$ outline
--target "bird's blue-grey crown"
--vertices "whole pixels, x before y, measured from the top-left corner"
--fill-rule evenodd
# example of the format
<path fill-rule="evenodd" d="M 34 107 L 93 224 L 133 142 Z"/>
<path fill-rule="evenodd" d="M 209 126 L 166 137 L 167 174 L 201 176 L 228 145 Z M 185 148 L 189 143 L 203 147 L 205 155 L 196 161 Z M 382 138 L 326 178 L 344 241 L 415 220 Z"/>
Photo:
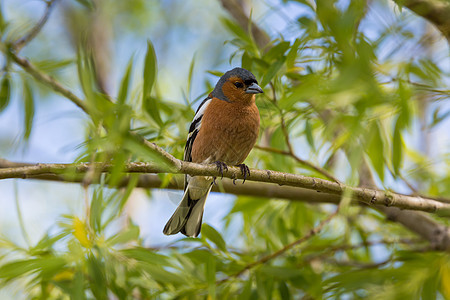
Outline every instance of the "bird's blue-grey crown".
<path fill-rule="evenodd" d="M 253 83 L 258 83 L 254 75 L 249 71 L 243 68 L 237 67 L 233 69 L 228 71 L 223 75 L 220 78 L 211 94 L 212 96 L 222 100 L 228 101 L 229 103 L 229 100 L 223 93 L 222 87 L 225 82 L 231 77 L 235 76 L 240 78 L 244 81 L 246 85 L 250 85 Z"/>

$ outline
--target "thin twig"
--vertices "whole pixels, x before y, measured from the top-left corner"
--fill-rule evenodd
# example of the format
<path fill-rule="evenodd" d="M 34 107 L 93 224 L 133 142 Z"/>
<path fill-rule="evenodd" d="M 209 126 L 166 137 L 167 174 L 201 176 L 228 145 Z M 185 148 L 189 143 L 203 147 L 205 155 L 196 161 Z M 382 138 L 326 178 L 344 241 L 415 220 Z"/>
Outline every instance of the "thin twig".
<path fill-rule="evenodd" d="M 311 238 L 321 232 L 325 225 L 326 225 L 339 213 L 337 209 L 335 212 L 322 221 L 314 228 L 307 234 L 293 242 L 285 246 L 279 250 L 273 253 L 263 257 L 258 260 L 248 264 L 243 268 L 239 271 L 234 274 L 216 282 L 218 285 L 223 283 L 233 278 L 238 277 L 248 270 L 252 269 L 256 267 L 282 255 L 289 250 L 298 245 L 303 243 Z"/>
<path fill-rule="evenodd" d="M 20 66 L 28 73 L 32 76 L 39 82 L 44 84 L 71 101 L 85 112 L 88 113 L 87 106 L 83 100 L 78 97 L 73 93 L 52 77 L 44 73 L 39 70 L 30 62 L 26 59 L 19 56 L 15 53 L 11 52 L 10 55 L 14 62 Z"/>
<path fill-rule="evenodd" d="M 43 27 L 46 23 L 51 13 L 53 6 L 57 1 L 58 0 L 49 0 L 51 1 L 46 1 L 46 8 L 44 14 L 37 24 L 26 34 L 22 37 L 17 40 L 12 44 L 12 48 L 16 51 L 16 53 L 20 52 L 20 50 L 35 38 L 39 33 Z"/>
<path fill-rule="evenodd" d="M 308 161 L 302 159 L 295 154 L 293 147 L 290 141 L 289 132 L 288 132 L 284 116 L 282 109 L 278 106 L 275 87 L 272 82 L 269 82 L 272 91 L 273 97 L 272 101 L 274 105 L 278 110 L 280 115 L 281 121 L 281 127 L 285 140 L 285 142 L 288 148 L 288 151 L 285 151 L 269 147 L 255 146 L 255 148 L 265 151 L 270 152 L 286 155 L 291 157 L 299 163 L 314 170 L 320 174 L 324 175 L 325 177 L 334 181 L 339 184 L 342 184 L 337 178 L 330 173 L 324 169 L 317 166 L 313 164 Z"/>
<path fill-rule="evenodd" d="M 389 258 L 380 262 L 376 263 L 363 263 L 356 261 L 346 261 L 338 260 L 331 258 L 323 258 L 322 260 L 329 264 L 332 264 L 340 266 L 345 266 L 352 267 L 356 268 L 360 270 L 365 269 L 369 269 L 378 268 L 387 264 L 393 261 L 393 257 L 389 257 Z"/>
<path fill-rule="evenodd" d="M 254 148 L 264 151 L 274 153 L 280 154 L 284 155 L 289 156 L 295 160 L 299 163 L 309 168 L 314 170 L 320 174 L 324 175 L 327 178 L 336 182 L 336 183 L 340 183 L 340 181 L 330 173 L 324 169 L 311 163 L 308 161 L 302 159 L 293 153 L 275 148 L 256 145 Z"/>
<path fill-rule="evenodd" d="M 14 183 L 14 191 L 16 210 L 20 227 L 22 234 L 23 237 L 28 247 L 32 246 L 31 245 L 31 244 L 28 233 L 27 233 L 24 220 L 23 217 L 22 211 L 20 207 L 19 198 L 19 192 L 17 180 L 15 180 Z"/>

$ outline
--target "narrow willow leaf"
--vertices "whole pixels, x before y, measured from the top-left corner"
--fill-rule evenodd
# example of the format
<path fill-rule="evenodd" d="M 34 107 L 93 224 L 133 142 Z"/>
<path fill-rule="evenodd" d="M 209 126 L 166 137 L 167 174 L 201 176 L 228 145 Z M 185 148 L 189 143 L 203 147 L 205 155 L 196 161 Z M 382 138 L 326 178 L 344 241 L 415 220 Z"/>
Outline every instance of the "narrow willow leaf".
<path fill-rule="evenodd" d="M 79 3 L 88 9 L 91 10 L 95 9 L 95 5 L 93 1 L 91 0 L 75 0 Z"/>
<path fill-rule="evenodd" d="M 0 278 L 8 280 L 21 276 L 29 272 L 37 269 L 36 263 L 36 259 L 29 259 L 31 260 L 26 260 L 12 261 L 5 264 L 0 267 Z"/>
<path fill-rule="evenodd" d="M 70 293 L 71 297 L 71 299 L 78 300 L 85 300 L 86 298 L 85 292 L 84 289 L 84 273 L 81 271 L 77 271 L 72 281 L 72 285 Z"/>
<path fill-rule="evenodd" d="M 126 69 L 125 73 L 121 81 L 120 87 L 117 99 L 119 105 L 120 104 L 124 104 L 126 101 L 128 95 L 128 91 L 131 79 L 131 74 L 133 66 L 133 57 L 131 57 Z"/>
<path fill-rule="evenodd" d="M 0 34 L 4 34 L 3 33 L 7 26 L 7 22 L 5 22 L 5 19 L 3 13 L 2 7 L 0 4 Z"/>
<path fill-rule="evenodd" d="M 222 18 L 221 20 L 222 22 L 228 30 L 241 40 L 247 43 L 248 44 L 252 44 L 252 41 L 248 34 L 243 30 L 241 26 L 240 26 L 234 22 L 226 18 Z"/>
<path fill-rule="evenodd" d="M 274 46 L 264 55 L 263 59 L 267 62 L 271 62 L 271 61 L 280 59 L 286 52 L 289 48 L 290 46 L 290 42 L 284 41 L 281 42 Z"/>
<path fill-rule="evenodd" d="M 219 232 L 215 229 L 207 224 L 203 224 L 202 229 L 202 233 L 203 237 L 204 237 L 212 242 L 221 250 L 225 252 L 227 251 L 226 244 L 223 238 Z"/>
<path fill-rule="evenodd" d="M 11 84 L 9 76 L 6 74 L 3 78 L 0 85 L 0 113 L 7 107 L 10 101 L 11 93 Z"/>
<path fill-rule="evenodd" d="M 290 293 L 289 289 L 287 285 L 284 281 L 279 281 L 278 284 L 278 289 L 280 297 L 280 299 L 292 299 L 292 297 Z"/>
<path fill-rule="evenodd" d="M 90 281 L 91 282 L 90 286 L 92 293 L 96 299 L 108 299 L 107 294 L 107 284 L 105 270 L 105 262 L 98 258 L 93 255 L 89 255 L 87 262 L 88 269 Z"/>
<path fill-rule="evenodd" d="M 297 57 L 298 48 L 299 48 L 301 41 L 300 39 L 296 39 L 293 44 L 291 48 L 286 57 L 286 63 L 287 69 L 288 71 L 294 69 L 295 63 L 295 61 Z"/>
<path fill-rule="evenodd" d="M 47 73 L 50 73 L 58 71 L 64 68 L 69 66 L 74 63 L 74 60 L 72 59 L 57 60 L 45 59 L 47 60 L 35 61 L 34 60 L 34 64 L 38 69 Z"/>
<path fill-rule="evenodd" d="M 208 70 L 207 73 L 208 73 L 215 76 L 220 77 L 224 74 L 223 72 L 211 70 Z"/>
<path fill-rule="evenodd" d="M 27 140 L 30 136 L 32 129 L 35 111 L 35 104 L 33 94 L 31 87 L 27 81 L 28 80 L 24 80 L 23 83 L 23 88 L 24 110 L 24 122 L 25 128 L 24 135 L 24 139 Z"/>
<path fill-rule="evenodd" d="M 190 95 L 192 87 L 192 82 L 193 74 L 195 63 L 195 53 L 191 61 L 189 70 L 188 81 L 187 92 L 187 96 L 189 99 L 191 95 Z"/>
<path fill-rule="evenodd" d="M 129 228 L 124 231 L 117 234 L 107 240 L 107 243 L 112 246 L 119 244 L 124 244 L 133 241 L 137 240 L 139 237 L 139 227 L 135 225 L 131 224 Z"/>
<path fill-rule="evenodd" d="M 312 128 L 310 123 L 308 119 L 307 119 L 305 123 L 305 133 L 308 144 L 310 145 L 314 152 L 315 151 L 316 151 L 314 140 L 312 132 Z"/>
<path fill-rule="evenodd" d="M 252 58 L 247 51 L 245 51 L 242 56 L 241 63 L 242 68 L 246 69 L 251 71 L 252 69 Z"/>
<path fill-rule="evenodd" d="M 401 119 L 399 118 L 396 122 L 394 129 L 393 138 L 392 162 L 393 164 L 394 173 L 398 176 L 399 172 L 402 160 L 402 156 L 403 140 L 401 134 L 400 125 Z"/>
<path fill-rule="evenodd" d="M 284 57 L 281 58 L 272 64 L 270 66 L 264 76 L 261 82 L 261 87 L 264 88 L 273 78 L 284 64 L 286 58 Z"/>
<path fill-rule="evenodd" d="M 385 167 L 384 158 L 384 145 L 383 140 L 381 134 L 381 130 L 380 125 L 381 124 L 377 123 L 372 126 L 370 134 L 370 139 L 368 144 L 366 148 L 367 149 L 367 153 L 371 161 L 373 166 L 379 177 L 381 181 L 384 181 L 384 171 Z"/>
<path fill-rule="evenodd" d="M 442 291 L 446 299 L 450 299 L 450 263 L 445 263 L 447 264 L 443 264 L 441 268 L 441 279 Z"/>
<path fill-rule="evenodd" d="M 206 262 L 205 275 L 208 285 L 208 289 L 209 295 L 208 299 L 216 299 L 216 260 L 214 256 L 209 256 Z"/>
<path fill-rule="evenodd" d="M 150 251 L 148 249 L 144 248 L 131 248 L 120 251 L 120 253 L 128 258 L 134 259 L 138 261 L 143 262 L 150 264 L 156 265 L 171 266 L 171 265 L 167 256 Z"/>
<path fill-rule="evenodd" d="M 90 214 L 89 216 L 90 220 L 89 220 L 91 228 L 93 228 L 95 232 L 100 233 L 102 230 L 102 222 L 101 222 L 104 209 L 104 200 L 103 189 L 100 188 L 93 193 L 90 209 Z"/>
<path fill-rule="evenodd" d="M 143 75 L 144 83 L 143 89 L 144 99 L 150 96 L 156 77 L 157 68 L 157 64 L 156 55 L 153 45 L 149 39 L 147 42 L 147 51 L 144 64 L 144 71 Z"/>
<path fill-rule="evenodd" d="M 242 289 L 240 294 L 239 294 L 237 299 L 240 300 L 246 300 L 251 299 L 252 287 L 253 280 L 253 276 L 250 276 L 250 278 L 246 280 L 246 281 Z"/>
<path fill-rule="evenodd" d="M 157 68 L 157 64 L 156 55 L 154 48 L 150 40 L 147 43 L 147 51 L 144 64 L 143 83 L 143 96 L 142 103 L 144 109 L 157 124 L 161 126 L 162 124 L 162 120 L 160 116 L 158 106 L 157 99 L 151 96 L 152 89 L 156 79 Z"/>

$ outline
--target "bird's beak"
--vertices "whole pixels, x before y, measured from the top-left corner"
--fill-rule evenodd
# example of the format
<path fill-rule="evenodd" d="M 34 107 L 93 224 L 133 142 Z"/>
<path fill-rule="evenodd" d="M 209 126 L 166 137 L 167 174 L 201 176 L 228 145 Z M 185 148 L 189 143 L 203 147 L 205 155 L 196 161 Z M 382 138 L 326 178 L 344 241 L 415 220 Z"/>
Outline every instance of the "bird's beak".
<path fill-rule="evenodd" d="M 250 94 L 254 94 L 263 93 L 263 91 L 261 87 L 257 84 L 256 83 L 252 83 L 250 86 L 249 85 L 245 91 L 246 93 Z"/>

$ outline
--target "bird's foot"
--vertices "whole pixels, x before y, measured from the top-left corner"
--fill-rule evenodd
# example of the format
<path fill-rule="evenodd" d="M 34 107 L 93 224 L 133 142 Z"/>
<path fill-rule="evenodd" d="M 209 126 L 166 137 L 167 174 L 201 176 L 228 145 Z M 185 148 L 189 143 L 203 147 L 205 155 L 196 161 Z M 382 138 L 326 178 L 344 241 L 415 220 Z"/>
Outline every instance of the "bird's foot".
<path fill-rule="evenodd" d="M 215 161 L 217 162 L 213 162 L 216 164 L 217 168 L 217 169 L 220 173 L 221 175 L 222 180 L 223 178 L 223 170 L 229 171 L 228 170 L 228 166 L 224 163 L 220 161 Z"/>
<path fill-rule="evenodd" d="M 249 175 L 250 177 L 250 170 L 248 166 L 244 164 L 239 164 L 235 166 L 239 167 L 244 178 L 243 182 L 244 184 L 246 179 Z"/>

